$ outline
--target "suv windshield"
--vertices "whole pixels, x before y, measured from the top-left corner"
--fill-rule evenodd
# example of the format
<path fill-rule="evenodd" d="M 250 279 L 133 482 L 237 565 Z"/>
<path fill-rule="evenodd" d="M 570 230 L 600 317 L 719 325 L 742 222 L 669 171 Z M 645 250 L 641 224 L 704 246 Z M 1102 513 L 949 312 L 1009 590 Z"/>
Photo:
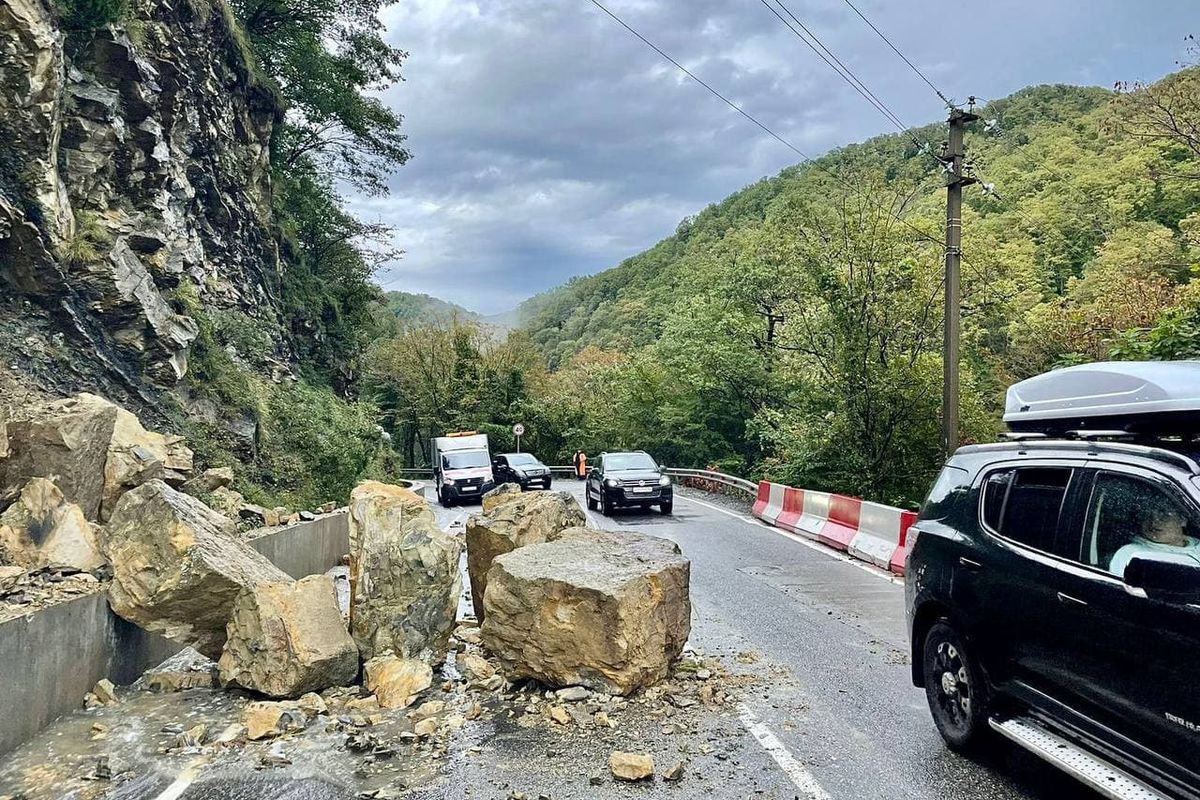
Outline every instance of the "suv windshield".
<path fill-rule="evenodd" d="M 486 451 L 478 450 L 476 451 L 464 451 L 452 452 L 443 454 L 442 461 L 442 469 L 461 469 L 481 467 L 489 467 L 490 463 Z"/>
<path fill-rule="evenodd" d="M 540 462 L 530 454 L 509 454 L 506 457 L 511 466 L 535 466 L 540 465 Z"/>
<path fill-rule="evenodd" d="M 604 466 L 606 470 L 614 471 L 635 470 L 657 470 L 657 466 L 649 455 L 642 453 L 627 453 L 623 454 L 611 454 L 604 457 Z"/>

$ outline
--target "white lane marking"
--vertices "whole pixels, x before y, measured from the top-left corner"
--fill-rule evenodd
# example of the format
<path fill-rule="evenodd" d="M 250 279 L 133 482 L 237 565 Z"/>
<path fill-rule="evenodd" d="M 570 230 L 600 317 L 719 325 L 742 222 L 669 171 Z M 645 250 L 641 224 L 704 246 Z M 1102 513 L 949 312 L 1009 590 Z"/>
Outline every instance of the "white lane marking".
<path fill-rule="evenodd" d="M 177 800 L 194 781 L 199 771 L 199 759 L 196 759 L 184 768 L 170 785 L 164 791 L 154 798 L 154 800 Z"/>
<path fill-rule="evenodd" d="M 697 504 L 747 523 L 761 527 L 791 541 L 802 545 L 833 559 L 841 561 L 860 569 L 876 577 L 890 582 L 896 585 L 904 585 L 904 579 L 866 563 L 814 541 L 768 524 L 761 520 L 731 511 L 712 504 L 678 494 L 680 499 Z"/>
<path fill-rule="evenodd" d="M 740 704 L 739 715 L 746 729 L 773 759 L 807 800 L 832 800 L 830 796 L 807 769 L 791 753 L 767 725 L 760 720 L 746 705 Z"/>

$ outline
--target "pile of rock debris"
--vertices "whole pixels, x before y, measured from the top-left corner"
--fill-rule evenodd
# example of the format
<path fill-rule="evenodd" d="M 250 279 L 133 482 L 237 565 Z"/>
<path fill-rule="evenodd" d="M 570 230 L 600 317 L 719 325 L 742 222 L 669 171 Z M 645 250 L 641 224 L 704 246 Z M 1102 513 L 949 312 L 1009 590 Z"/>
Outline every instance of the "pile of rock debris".
<path fill-rule="evenodd" d="M 363 768 L 387 761 L 399 746 L 420 747 L 437 756 L 454 732 L 483 715 L 507 715 L 518 728 L 543 725 L 582 733 L 609 730 L 631 703 L 654 703 L 665 716 L 693 705 L 720 705 L 725 695 L 704 664 L 676 673 L 690 631 L 689 562 L 672 542 L 639 534 L 591 530 L 577 502 L 567 493 L 521 492 L 507 485 L 492 492 L 466 526 L 465 537 L 443 530 L 426 499 L 403 487 L 365 481 L 350 496 L 349 609 L 342 609 L 331 573 L 293 580 L 246 544 L 230 515 L 232 474 L 217 469 L 193 476 L 192 455 L 180 439 L 146 431 L 131 414 L 97 397 L 82 395 L 0 426 L 0 560 L 16 567 L 0 574 L 0 592 L 30 592 L 32 577 L 108 585 L 109 603 L 118 616 L 189 648 L 143 676 L 136 687 L 153 691 L 234 690 L 241 717 L 214 730 L 202 723 L 174 732 L 162 751 L 202 751 L 274 741 L 263 763 L 289 761 L 276 744 L 317 727 L 339 737 L 337 747 L 364 756 Z M 617 780 L 641 780 L 656 774 L 652 760 L 637 753 L 612 752 L 610 771 Z M 464 547 L 476 621 L 458 619 Z M 104 680 L 86 700 L 90 708 L 121 702 L 116 688 Z M 682 776 L 680 764 L 663 774 L 670 781 Z M 510 702 L 506 710 L 488 702 L 498 696 Z"/>
<path fill-rule="evenodd" d="M 226 531 L 236 526 L 272 526 L 314 517 L 310 511 L 294 513 L 284 508 L 266 509 L 248 502 L 231 487 L 235 476 L 229 467 L 213 468 L 196 475 L 193 454 L 181 437 L 146 430 L 134 414 L 94 394 L 81 395 L 21 409 L 0 409 L 0 619 L 27 612 L 70 595 L 99 590 L 111 575 L 113 530 L 141 525 L 153 536 L 162 531 L 152 528 L 175 514 L 161 509 L 164 503 L 194 521 L 204 516 Z M 154 507 L 162 513 L 153 519 Z"/>

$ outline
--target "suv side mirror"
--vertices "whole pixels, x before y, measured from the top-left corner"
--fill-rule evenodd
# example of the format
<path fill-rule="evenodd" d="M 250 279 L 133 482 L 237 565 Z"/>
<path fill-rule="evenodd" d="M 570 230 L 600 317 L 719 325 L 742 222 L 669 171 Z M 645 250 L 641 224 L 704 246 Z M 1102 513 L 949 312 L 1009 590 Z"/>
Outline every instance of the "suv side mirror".
<path fill-rule="evenodd" d="M 1134 557 L 1125 568 L 1124 579 L 1127 585 L 1143 589 L 1149 597 L 1162 600 L 1189 603 L 1200 603 L 1200 566 L 1146 555 Z"/>

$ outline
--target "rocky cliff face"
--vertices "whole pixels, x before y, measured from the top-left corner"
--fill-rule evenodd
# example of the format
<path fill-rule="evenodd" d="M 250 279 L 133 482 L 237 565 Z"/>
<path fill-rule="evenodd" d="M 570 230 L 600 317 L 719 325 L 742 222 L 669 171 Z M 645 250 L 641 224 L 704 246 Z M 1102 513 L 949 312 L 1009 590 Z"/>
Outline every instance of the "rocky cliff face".
<path fill-rule="evenodd" d="M 270 199 L 269 140 L 282 111 L 272 92 L 255 78 L 254 66 L 239 43 L 223 0 L 144 0 L 131 11 L 127 25 L 88 31 L 65 31 L 58 10 L 48 0 L 0 0 L 0 309 L 0 328 L 5 328 L 6 360 L 29 360 L 22 368 L 42 370 L 45 378 L 148 400 L 186 375 L 189 349 L 200 331 L 195 314 L 226 311 L 248 315 L 270 329 L 279 330 L 277 300 L 281 269 Z M 282 335 L 275 343 L 281 362 L 290 361 Z"/>

